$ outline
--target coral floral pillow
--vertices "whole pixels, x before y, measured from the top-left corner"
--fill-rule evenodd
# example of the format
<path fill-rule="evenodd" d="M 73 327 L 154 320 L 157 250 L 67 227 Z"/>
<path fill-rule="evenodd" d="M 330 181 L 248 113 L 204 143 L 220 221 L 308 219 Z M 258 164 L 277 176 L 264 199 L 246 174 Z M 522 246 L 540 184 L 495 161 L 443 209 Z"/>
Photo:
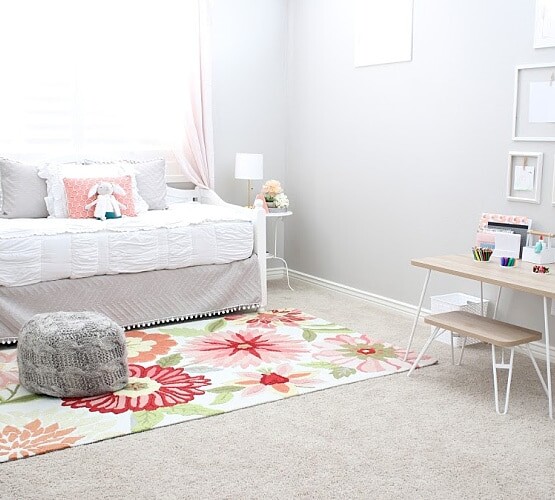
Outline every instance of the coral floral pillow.
<path fill-rule="evenodd" d="M 88 210 L 84 207 L 96 199 L 96 195 L 90 198 L 88 196 L 90 188 L 100 181 L 105 181 L 117 184 L 125 191 L 125 195 L 119 195 L 114 193 L 115 199 L 127 207 L 126 208 L 120 207 L 122 215 L 133 216 L 137 215 L 134 204 L 132 186 L 132 179 L 130 175 L 118 177 L 84 178 L 63 178 L 64 187 L 67 199 L 67 205 L 69 218 L 94 218 L 95 205 Z"/>

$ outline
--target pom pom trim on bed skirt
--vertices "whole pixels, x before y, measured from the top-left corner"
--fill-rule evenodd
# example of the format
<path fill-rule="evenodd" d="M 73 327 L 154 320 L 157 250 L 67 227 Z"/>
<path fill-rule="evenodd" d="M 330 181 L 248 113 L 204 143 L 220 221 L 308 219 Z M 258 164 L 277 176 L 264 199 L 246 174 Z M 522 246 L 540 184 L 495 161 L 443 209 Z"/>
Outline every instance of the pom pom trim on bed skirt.
<path fill-rule="evenodd" d="M 245 304 L 223 309 L 208 311 L 180 316 L 174 316 L 160 319 L 143 321 L 128 325 L 123 325 L 124 330 L 130 330 L 140 328 L 150 327 L 162 324 L 189 320 L 194 319 L 198 319 L 206 317 L 217 316 L 230 313 L 241 310 L 248 310 L 257 309 L 260 307 L 260 303 L 253 303 L 249 304 Z M 8 345 L 17 343 L 17 337 L 0 338 L 0 345 Z"/>

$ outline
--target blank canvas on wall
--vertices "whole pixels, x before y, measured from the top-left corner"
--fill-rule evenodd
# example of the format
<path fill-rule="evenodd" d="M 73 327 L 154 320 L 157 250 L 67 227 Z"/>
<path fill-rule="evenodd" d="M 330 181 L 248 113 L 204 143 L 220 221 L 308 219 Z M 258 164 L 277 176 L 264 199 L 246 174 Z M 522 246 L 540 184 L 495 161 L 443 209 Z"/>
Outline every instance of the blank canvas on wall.
<path fill-rule="evenodd" d="M 354 0 L 354 20 L 355 24 L 354 35 L 354 61 L 355 67 L 383 64 L 398 62 L 411 61 L 412 57 L 412 34 L 413 12 L 413 0 Z"/>
<path fill-rule="evenodd" d="M 534 43 L 534 48 L 542 48 L 555 46 L 555 0 L 536 0 L 535 24 Z"/>

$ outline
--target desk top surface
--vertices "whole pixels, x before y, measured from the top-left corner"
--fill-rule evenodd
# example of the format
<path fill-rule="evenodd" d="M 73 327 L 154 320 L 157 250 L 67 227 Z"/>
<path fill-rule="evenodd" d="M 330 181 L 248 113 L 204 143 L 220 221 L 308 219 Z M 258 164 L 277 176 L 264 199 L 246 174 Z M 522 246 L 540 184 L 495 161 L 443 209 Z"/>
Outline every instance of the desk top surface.
<path fill-rule="evenodd" d="M 543 274 L 533 273 L 532 269 L 534 264 L 518 260 L 515 267 L 501 267 L 498 259 L 494 258 L 486 262 L 475 261 L 471 255 L 445 255 L 441 256 L 420 258 L 411 260 L 411 264 L 415 266 L 479 281 L 551 298 L 555 298 L 555 274 Z M 551 271 L 555 272 L 555 264 L 547 264 Z"/>

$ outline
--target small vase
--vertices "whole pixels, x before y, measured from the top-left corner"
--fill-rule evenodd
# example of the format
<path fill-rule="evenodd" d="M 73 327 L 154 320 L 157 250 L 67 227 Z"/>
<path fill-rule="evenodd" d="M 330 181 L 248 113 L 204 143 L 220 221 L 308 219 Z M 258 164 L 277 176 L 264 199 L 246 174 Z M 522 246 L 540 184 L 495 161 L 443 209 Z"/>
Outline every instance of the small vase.
<path fill-rule="evenodd" d="M 275 208 L 275 202 L 271 201 L 267 201 L 266 204 L 267 202 L 267 207 L 270 209 Z"/>

